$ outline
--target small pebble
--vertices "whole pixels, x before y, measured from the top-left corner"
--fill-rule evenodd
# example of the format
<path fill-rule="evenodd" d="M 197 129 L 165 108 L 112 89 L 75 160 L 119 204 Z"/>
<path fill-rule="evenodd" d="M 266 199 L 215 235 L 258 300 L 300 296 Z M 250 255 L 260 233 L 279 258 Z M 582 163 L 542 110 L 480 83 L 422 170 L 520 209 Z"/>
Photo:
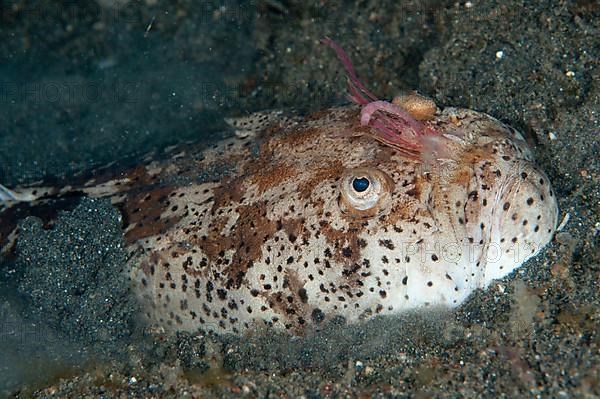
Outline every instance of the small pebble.
<path fill-rule="evenodd" d="M 364 367 L 364 363 L 360 361 L 356 361 L 355 366 L 355 367 L 357 370 L 358 371 L 362 371 Z"/>

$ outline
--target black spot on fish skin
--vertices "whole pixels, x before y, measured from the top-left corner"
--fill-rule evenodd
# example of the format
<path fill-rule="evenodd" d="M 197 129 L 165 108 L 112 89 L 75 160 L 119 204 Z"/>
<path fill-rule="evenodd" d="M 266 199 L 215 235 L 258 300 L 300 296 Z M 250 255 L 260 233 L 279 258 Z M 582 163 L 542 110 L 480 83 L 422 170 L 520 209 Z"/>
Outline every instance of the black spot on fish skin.
<path fill-rule="evenodd" d="M 298 294 L 302 302 L 303 303 L 307 303 L 308 299 L 308 297 L 306 289 L 302 288 L 300 290 L 299 288 Z"/>
<path fill-rule="evenodd" d="M 379 245 L 388 249 L 393 250 L 395 249 L 395 247 L 391 240 L 387 239 L 380 239 L 379 241 Z"/>

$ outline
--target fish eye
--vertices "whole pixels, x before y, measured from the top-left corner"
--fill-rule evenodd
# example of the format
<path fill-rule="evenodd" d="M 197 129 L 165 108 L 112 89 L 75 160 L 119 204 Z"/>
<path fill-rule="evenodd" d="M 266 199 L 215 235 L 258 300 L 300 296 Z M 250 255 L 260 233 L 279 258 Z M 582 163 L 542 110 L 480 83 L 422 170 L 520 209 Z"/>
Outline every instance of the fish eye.
<path fill-rule="evenodd" d="M 354 178 L 352 182 L 352 186 L 355 191 L 360 193 L 363 192 L 369 188 L 370 182 L 368 178 L 366 177 L 356 177 L 358 178 Z"/>
<path fill-rule="evenodd" d="M 358 168 L 346 171 L 340 183 L 340 189 L 342 204 L 345 210 L 349 212 L 359 212 L 374 209 L 377 205 L 381 205 L 381 201 L 384 196 L 388 199 L 391 185 L 391 179 L 383 172 L 374 168 Z"/>

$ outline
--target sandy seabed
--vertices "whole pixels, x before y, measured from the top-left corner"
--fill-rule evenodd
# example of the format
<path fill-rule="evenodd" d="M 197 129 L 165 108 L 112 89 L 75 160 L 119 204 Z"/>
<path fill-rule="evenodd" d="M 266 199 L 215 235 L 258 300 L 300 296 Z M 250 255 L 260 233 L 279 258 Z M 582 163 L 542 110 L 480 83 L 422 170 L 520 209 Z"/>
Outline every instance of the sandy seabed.
<path fill-rule="evenodd" d="M 136 321 L 136 305 L 128 299 L 125 285 L 114 279 L 124 263 L 118 212 L 105 201 L 91 199 L 62 215 L 51 232 L 28 219 L 17 259 L 4 262 L 0 270 L 0 397 L 388 397 L 435 398 L 486 397 L 594 398 L 600 396 L 600 309 L 598 233 L 600 229 L 599 102 L 600 6 L 594 1 L 484 2 L 414 1 L 391 2 L 259 1 L 250 3 L 231 1 L 144 1 L 40 2 L 14 0 L 0 14 L 0 85 L 3 104 L 0 110 L 0 182 L 12 186 L 63 176 L 187 140 L 214 140 L 223 136 L 223 117 L 265 109 L 292 107 L 313 110 L 344 102 L 345 84 L 341 65 L 319 40 L 327 35 L 345 45 L 362 79 L 383 99 L 413 89 L 433 98 L 441 106 L 461 106 L 483 111 L 524 132 L 534 147 L 535 157 L 552 182 L 560 201 L 561 217 L 569 213 L 569 222 L 541 254 L 510 276 L 473 296 L 454 313 L 411 314 L 348 327 L 338 320 L 301 338 L 266 330 L 243 339 L 205 335 L 167 337 L 140 327 Z M 87 247 L 77 250 L 66 244 L 76 236 L 87 236 Z M 85 272 L 72 269 L 74 260 L 89 265 Z M 55 287 L 68 287 L 77 294 L 66 295 Z M 81 213 L 93 211 L 94 224 Z"/>

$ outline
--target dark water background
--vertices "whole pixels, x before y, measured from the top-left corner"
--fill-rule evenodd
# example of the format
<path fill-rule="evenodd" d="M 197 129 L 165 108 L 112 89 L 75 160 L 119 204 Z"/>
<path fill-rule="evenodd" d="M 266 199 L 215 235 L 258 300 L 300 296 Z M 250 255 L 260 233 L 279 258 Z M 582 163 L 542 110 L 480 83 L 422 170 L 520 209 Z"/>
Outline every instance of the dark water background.
<path fill-rule="evenodd" d="M 327 35 L 344 44 L 365 82 L 382 97 L 390 97 L 402 90 L 417 89 L 442 105 L 463 106 L 486 112 L 523 131 L 535 145 L 534 153 L 559 194 L 562 215 L 570 213 L 570 222 L 545 252 L 502 283 L 506 294 L 494 289 L 476 295 L 453 315 L 404 316 L 401 320 L 378 320 L 366 326 L 343 328 L 335 323 L 321 333 L 302 338 L 266 334 L 244 339 L 180 336 L 174 338 L 150 335 L 135 324 L 135 310 L 115 276 L 124 264 L 117 211 L 104 201 L 89 201 L 63 217 L 51 233 L 28 221 L 19 259 L 3 264 L 0 275 L 0 395 L 72 397 L 133 396 L 182 397 L 185 393 L 206 396 L 291 397 L 433 397 L 599 397 L 599 277 L 598 232 L 600 228 L 599 103 L 600 7 L 594 1 L 486 2 L 420 1 L 180 1 L 80 1 L 14 1 L 1 2 L 0 27 L 0 182 L 11 187 L 49 177 L 60 182 L 63 176 L 187 140 L 208 140 L 225 136 L 223 117 L 264 109 L 287 107 L 317 109 L 344 101 L 344 78 L 338 61 L 318 40 Z M 67 244 L 78 237 L 86 237 L 86 245 L 76 249 Z M 93 223 L 83 209 L 94 209 Z"/>

